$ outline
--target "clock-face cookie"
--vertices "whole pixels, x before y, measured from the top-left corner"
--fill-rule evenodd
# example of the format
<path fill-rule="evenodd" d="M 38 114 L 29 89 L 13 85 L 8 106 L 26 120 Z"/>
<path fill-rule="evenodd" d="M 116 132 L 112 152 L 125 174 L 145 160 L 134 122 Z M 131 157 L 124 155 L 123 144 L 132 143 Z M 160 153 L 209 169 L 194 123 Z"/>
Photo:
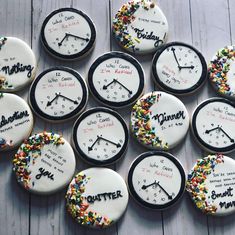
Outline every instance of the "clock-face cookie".
<path fill-rule="evenodd" d="M 79 173 L 75 177 L 70 184 L 66 196 L 66 202 L 67 210 L 71 215 L 78 223 L 82 225 L 87 226 L 94 228 L 104 228 L 108 227 L 116 222 L 123 214 L 127 206 L 129 196 L 128 195 L 128 191 L 125 182 L 119 174 L 112 170 L 107 168 L 90 168 Z"/>
<path fill-rule="evenodd" d="M 209 74 L 209 78 L 211 82 L 212 85 L 219 94 L 229 99 L 235 100 L 235 46 L 226 46 L 218 51 L 214 57 L 212 59 L 208 67 Z"/>
<path fill-rule="evenodd" d="M 85 107 L 87 103 L 88 97 L 88 92 L 87 87 L 83 78 L 76 71 L 66 67 L 53 67 L 53 68 L 46 70 L 39 75 L 35 80 L 32 85 L 30 89 L 29 100 L 32 108 L 40 117 L 49 121 L 64 121 L 68 119 L 72 118 L 78 115 Z"/>
<path fill-rule="evenodd" d="M 95 108 L 85 111 L 77 120 L 73 128 L 73 143 L 75 148 L 79 155 L 86 161 L 91 164 L 100 165 L 105 165 L 110 164 L 120 159 L 124 154 L 126 150 L 128 142 L 128 130 L 124 120 L 122 118 L 118 113 L 112 110 L 105 108 Z"/>
<path fill-rule="evenodd" d="M 19 90 L 23 88 L 30 83 L 31 83 L 35 76 L 37 64 L 36 63 L 36 59 L 34 54 L 30 47 L 23 41 L 17 38 L 13 37 L 0 37 L 0 91 L 7 92 L 13 92 Z"/>
<path fill-rule="evenodd" d="M 14 148 L 20 145 L 24 139 L 28 138 L 33 128 L 33 115 L 27 103 L 23 99 L 16 95 L 12 94 L 4 93 L 0 93 L 0 151 L 9 150 Z"/>
<path fill-rule="evenodd" d="M 223 98 L 211 98 L 199 104 L 193 113 L 192 118 L 192 130 L 195 137 L 198 142 L 202 147 L 208 151 L 213 152 L 219 152 L 221 153 L 234 151 L 235 147 L 235 124 L 234 126 L 235 118 L 235 105 L 231 102 Z"/>
<path fill-rule="evenodd" d="M 135 159 L 130 168 L 128 175 L 128 185 L 131 195 L 135 198 L 137 202 L 146 207 L 153 209 L 159 210 L 166 209 L 173 205 L 180 199 L 184 192 L 185 188 L 185 173 L 183 168 L 179 161 L 172 155 L 168 153 L 164 152 L 153 151 L 144 153 Z"/>
<path fill-rule="evenodd" d="M 131 104 L 137 100 L 142 93 L 144 88 L 144 72 L 141 65 L 139 63 L 135 58 L 127 54 L 119 52 L 111 52 L 103 55 L 97 59 L 92 65 L 89 71 L 88 78 L 88 82 L 91 93 L 101 102 L 106 105 L 111 107 L 120 108 Z"/>
<path fill-rule="evenodd" d="M 63 137 L 57 134 L 44 132 L 32 136 L 22 144 L 17 152 L 14 157 L 13 162 L 13 171 L 15 172 L 17 181 L 27 190 L 33 193 L 40 194 L 50 194 L 55 192 L 65 187 L 71 180 L 75 171 L 76 160 L 71 146 Z"/>
<path fill-rule="evenodd" d="M 89 17 L 84 13 L 76 9 L 72 8 L 62 8 L 52 12 L 52 13 L 47 16 L 43 23 L 41 31 L 41 36 L 42 42 L 46 49 L 53 55 L 61 59 L 76 59 L 80 58 L 88 53 L 93 47 L 95 42 L 96 36 L 96 32 L 95 27 L 93 23 Z"/>
<path fill-rule="evenodd" d="M 153 79 L 156 84 L 161 88 L 171 93 L 180 95 L 189 93 L 193 92 L 199 88 L 206 80 L 207 76 L 207 67 L 206 62 L 202 54 L 198 50 L 191 46 L 187 44 L 179 42 L 171 42 L 159 48 L 156 53 L 153 60 L 152 65 L 152 69 Z"/>
<path fill-rule="evenodd" d="M 159 7 L 153 2 L 145 0 L 140 0 L 136 1 L 131 1 L 123 5 L 115 16 L 113 20 L 113 32 L 115 37 L 121 46 L 125 49 L 131 52 L 141 54 L 145 54 L 155 52 L 157 48 L 165 42 L 167 38 L 168 32 L 168 24 L 165 16 Z"/>
<path fill-rule="evenodd" d="M 207 214 L 219 216 L 224 216 L 235 212 L 235 187 L 234 189 L 235 181 L 234 175 L 235 173 L 235 161 L 231 158 L 219 154 L 217 155 L 210 155 L 202 159 L 198 159 L 196 163 L 188 176 L 186 188 L 192 198 L 193 201 L 198 209 Z"/>
<path fill-rule="evenodd" d="M 153 149 L 165 150 L 174 148 L 178 144 L 181 142 L 187 133 L 189 125 L 189 116 L 185 106 L 179 99 L 172 95 L 162 92 L 154 91 L 146 94 L 136 102 L 132 109 L 131 116 L 131 129 L 134 136 L 141 144 L 148 148 Z"/>

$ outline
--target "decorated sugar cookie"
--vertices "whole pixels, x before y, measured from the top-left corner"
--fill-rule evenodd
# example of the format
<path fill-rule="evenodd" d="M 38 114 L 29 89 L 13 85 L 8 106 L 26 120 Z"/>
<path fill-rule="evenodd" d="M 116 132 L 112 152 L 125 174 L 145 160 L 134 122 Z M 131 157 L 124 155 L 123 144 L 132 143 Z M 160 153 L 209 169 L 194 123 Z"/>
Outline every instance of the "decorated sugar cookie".
<path fill-rule="evenodd" d="M 66 67 L 58 66 L 46 70 L 39 75 L 35 80 L 32 85 L 30 89 L 29 98 L 30 104 L 35 113 L 44 119 L 54 122 L 59 122 L 67 120 L 72 118 L 78 115 L 85 107 L 87 103 L 88 97 L 88 91 L 87 86 L 84 80 L 79 73 L 72 69 Z"/>
<path fill-rule="evenodd" d="M 23 88 L 27 85 L 32 82 L 35 77 L 37 64 L 36 63 L 36 59 L 34 54 L 30 47 L 26 43 L 20 39 L 13 37 L 0 37 L 0 91 L 7 92 L 13 92 L 19 90 Z"/>
<path fill-rule="evenodd" d="M 44 21 L 41 30 L 41 39 L 43 44 L 48 51 L 53 55 L 61 59 L 67 59 L 69 60 L 74 59 L 78 59 L 84 56 L 89 52 L 90 52 L 94 45 L 96 37 L 96 32 L 94 24 L 91 20 L 86 14 L 79 10 L 72 8 L 62 8 L 57 10 L 56 10 L 49 14 Z"/>
<path fill-rule="evenodd" d="M 142 0 L 134 0 L 136 1 L 131 1 L 123 5 L 115 16 L 113 20 L 113 32 L 115 37 L 120 45 L 125 49 L 129 51 L 134 53 L 143 54 L 152 53 L 156 51 L 159 46 L 166 42 L 168 33 L 168 25 L 167 20 L 165 16 L 159 7 L 154 1 Z"/>
<path fill-rule="evenodd" d="M 127 148 L 128 140 L 128 129 L 125 122 L 121 116 L 116 112 L 110 109 L 99 107 L 101 108 L 96 108 L 90 109 L 83 113 L 77 120 L 74 125 L 72 134 L 74 147 L 81 158 L 91 164 L 98 165 L 105 165 L 113 163 L 121 158 L 124 154 Z"/>
<path fill-rule="evenodd" d="M 142 93 L 144 88 L 144 72 L 142 67 L 138 61 L 133 57 L 125 53 L 117 52 L 109 52 L 99 57 L 92 65 L 89 71 L 88 78 L 88 82 L 91 93 L 101 102 L 106 105 L 112 107 L 119 108 L 124 107 L 131 104 L 137 100 Z"/>
<path fill-rule="evenodd" d="M 90 168 L 79 173 L 75 177 L 70 184 L 66 196 L 66 206 L 68 211 L 71 215 L 78 223 L 82 225 L 87 226 L 94 228 L 105 228 L 110 226 L 119 220 L 125 211 L 128 201 L 128 191 L 125 182 L 119 174 L 112 170 L 107 168 Z"/>
<path fill-rule="evenodd" d="M 190 45 L 180 42 L 172 42 L 166 44 L 157 50 L 152 63 L 152 69 L 153 79 L 156 84 L 162 89 L 174 94 L 181 95 L 188 94 L 193 92 L 200 88 L 202 84 L 206 81 L 207 77 L 207 67 L 206 62 L 202 54 L 195 48 Z"/>
<path fill-rule="evenodd" d="M 9 150 L 14 148 L 20 145 L 24 139 L 28 138 L 33 128 L 33 115 L 27 103 L 23 99 L 16 95 L 7 93 L 0 93 L 0 151 Z"/>
<path fill-rule="evenodd" d="M 65 187 L 69 183 L 72 178 L 75 171 L 75 167 L 76 163 L 74 154 L 72 148 L 68 142 L 61 136 L 53 133 L 43 132 L 32 136 L 28 139 L 24 141 L 15 155 L 13 161 L 13 171 L 15 172 L 17 181 L 27 190 L 33 193 L 40 194 L 50 194 L 55 192 Z"/>
<path fill-rule="evenodd" d="M 209 74 L 209 78 L 211 82 L 212 85 L 219 94 L 225 97 L 234 101 L 235 99 L 235 47 L 234 45 L 232 46 L 227 46 L 219 50 L 216 54 L 212 59 L 208 67 Z"/>
<path fill-rule="evenodd" d="M 164 152 L 152 151 L 154 152 L 147 152 L 142 154 L 135 159 L 130 168 L 128 175 L 128 186 L 131 194 L 137 202 L 146 207 L 152 209 L 161 210 L 166 209 L 173 205 L 180 199 L 183 194 L 185 189 L 186 179 L 185 173 L 183 168 L 179 161 L 172 155 L 168 153 Z"/>
<path fill-rule="evenodd" d="M 211 98 L 204 101 L 196 107 L 193 113 L 192 118 L 192 131 L 196 139 L 200 145 L 202 147 L 206 150 L 212 152 L 221 152 L 219 153 L 230 152 L 235 150 L 235 105 L 230 101 L 226 99 L 222 98 Z"/>
<path fill-rule="evenodd" d="M 192 170 L 188 176 L 188 179 L 186 188 L 192 198 L 193 201 L 198 209 L 207 214 L 219 216 L 224 216 L 235 212 L 235 177 L 234 179 L 235 171 L 235 161 L 231 158 L 225 156 L 221 155 L 210 155 L 207 157 L 200 159 L 198 159 Z"/>
<path fill-rule="evenodd" d="M 162 92 L 154 91 L 146 94 L 136 102 L 132 109 L 131 116 L 131 129 L 134 136 L 141 144 L 148 148 L 153 149 L 165 150 L 173 148 L 181 142 L 187 133 L 189 125 L 189 116 L 185 106 L 179 99 L 172 95 Z"/>

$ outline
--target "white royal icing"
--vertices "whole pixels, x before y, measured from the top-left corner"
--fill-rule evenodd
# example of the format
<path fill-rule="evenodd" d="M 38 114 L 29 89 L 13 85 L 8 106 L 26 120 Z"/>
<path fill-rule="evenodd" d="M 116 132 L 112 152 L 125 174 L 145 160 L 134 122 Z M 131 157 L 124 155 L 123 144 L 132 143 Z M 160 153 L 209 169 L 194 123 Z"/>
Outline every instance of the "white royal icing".
<path fill-rule="evenodd" d="M 73 176 L 75 170 L 76 162 L 74 153 L 72 148 L 68 142 L 64 138 L 57 134 L 55 134 L 44 132 L 32 136 L 24 143 L 20 147 L 14 158 L 13 163 L 14 167 L 13 168 L 16 174 L 17 180 L 23 187 L 31 192 L 39 194 L 50 194 L 55 192 L 63 188 L 68 185 Z M 38 146 L 37 151 L 35 151 L 35 146 Z M 24 170 L 24 174 L 22 174 L 22 167 Z M 24 149 L 29 149 L 28 151 Z M 49 142 L 45 141 L 49 140 Z"/>
<path fill-rule="evenodd" d="M 157 50 L 157 46 L 158 47 L 166 41 L 168 32 L 168 25 L 167 20 L 165 16 L 159 7 L 153 2 L 145 0 L 138 1 L 131 1 L 123 5 L 118 12 L 115 17 L 113 21 L 113 28 L 114 34 L 119 43 L 127 50 L 131 52 L 142 54 L 151 53 Z"/>
<path fill-rule="evenodd" d="M 33 126 L 33 115 L 27 103 L 23 99 L 16 95 L 12 94 L 4 93 L 0 93 L 0 150 L 6 150 L 14 148 L 21 144 L 21 142 L 29 136 L 32 130 Z"/>
<path fill-rule="evenodd" d="M 235 161 L 231 158 L 226 156 L 220 155 L 209 155 L 209 156 L 198 160 L 188 177 L 187 190 L 191 195 L 193 200 L 196 204 L 199 209 L 206 213 L 218 216 L 224 216 L 235 212 L 235 187 L 234 189 L 235 181 Z"/>
<path fill-rule="evenodd" d="M 67 193 L 66 197 L 67 201 L 67 209 L 78 223 L 95 228 L 102 228 L 107 227 L 118 221 L 125 211 L 128 203 L 128 192 L 127 187 L 124 180 L 119 174 L 112 170 L 107 168 L 91 168 L 83 171 L 76 175 L 70 184 Z"/>
<path fill-rule="evenodd" d="M 187 133 L 189 125 L 189 116 L 186 108 L 180 100 L 174 96 L 163 92 L 159 92 L 155 91 L 150 93 L 145 94 L 142 98 L 139 99 L 133 107 L 131 115 L 131 128 L 134 135 L 141 144 L 148 148 L 155 149 L 169 149 L 173 148 L 181 142 Z"/>
<path fill-rule="evenodd" d="M 33 52 L 29 46 L 25 42 L 20 39 L 13 37 L 1 37 L 0 40 L 0 91 L 5 91 L 9 92 L 21 89 L 31 82 L 34 79 L 37 65 L 35 56 Z"/>

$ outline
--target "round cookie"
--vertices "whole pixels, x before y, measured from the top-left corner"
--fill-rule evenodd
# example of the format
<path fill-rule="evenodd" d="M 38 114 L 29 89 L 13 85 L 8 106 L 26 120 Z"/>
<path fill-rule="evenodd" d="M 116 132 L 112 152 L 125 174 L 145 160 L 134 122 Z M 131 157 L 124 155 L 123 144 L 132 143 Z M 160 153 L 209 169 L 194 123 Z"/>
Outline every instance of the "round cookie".
<path fill-rule="evenodd" d="M 212 85 L 219 94 L 226 97 L 227 98 L 232 100 L 235 101 L 235 47 L 234 45 L 232 46 L 227 46 L 219 50 L 216 54 L 212 59 L 208 67 L 209 77 L 209 79 Z"/>
<path fill-rule="evenodd" d="M 184 170 L 180 162 L 172 155 L 168 153 L 164 152 L 153 151 L 144 153 L 137 157 L 132 164 L 129 170 L 128 177 L 128 186 L 131 194 L 137 202 L 146 207 L 151 209 L 160 210 L 166 209 L 170 207 L 176 203 L 182 196 L 184 192 L 186 183 L 186 178 Z"/>
<path fill-rule="evenodd" d="M 129 135 L 128 134 L 128 129 L 125 122 L 121 116 L 116 112 L 110 109 L 101 107 L 97 108 L 90 109 L 85 112 L 79 116 L 74 125 L 72 134 L 74 147 L 81 158 L 87 162 L 94 165 L 106 165 L 111 164 L 120 159 L 125 153 L 127 148 Z"/>
<path fill-rule="evenodd" d="M 89 70 L 88 77 L 88 82 L 91 93 L 102 103 L 105 105 L 116 108 L 121 108 L 131 104 L 135 102 L 141 95 L 144 89 L 144 72 L 142 67 L 138 61 L 133 57 L 125 53 L 119 52 L 110 52 L 103 55 L 96 59 Z"/>
<path fill-rule="evenodd" d="M 219 216 L 223 216 L 228 215 L 235 212 L 235 196 L 234 192 L 235 178 L 234 179 L 235 171 L 235 161 L 231 158 L 219 154 L 217 155 L 210 155 L 202 159 L 198 159 L 192 170 L 188 176 L 186 188 L 192 198 L 193 201 L 198 209 L 207 214 Z"/>
<path fill-rule="evenodd" d="M 0 91 L 7 92 L 13 92 L 21 89 L 28 85 L 35 78 L 36 70 L 37 65 L 35 56 L 33 52 L 29 46 L 25 42 L 20 39 L 13 37 L 0 37 Z"/>
<path fill-rule="evenodd" d="M 226 99 L 222 98 L 211 98 L 204 101 L 197 106 L 194 111 L 192 115 L 192 123 L 191 128 L 194 135 L 197 141 L 200 145 L 203 148 L 207 151 L 216 153 L 217 152 L 221 153 L 230 152 L 235 150 L 235 105 L 230 101 Z"/>
<path fill-rule="evenodd" d="M 207 78 L 207 65 L 205 60 L 203 56 L 197 49 L 190 45 L 180 42 L 172 42 L 164 45 L 159 48 L 156 53 L 153 59 L 152 66 L 152 73 L 154 82 L 162 89 L 170 93 L 178 95 L 185 95 L 194 92 L 200 88 Z"/>
<path fill-rule="evenodd" d="M 20 145 L 24 139 L 28 138 L 33 128 L 33 115 L 27 103 L 23 99 L 16 95 L 7 93 L 0 93 L 0 151 L 9 150 L 14 148 Z"/>
<path fill-rule="evenodd" d="M 15 172 L 17 181 L 27 190 L 33 193 L 40 194 L 51 194 L 56 192 L 68 185 L 74 175 L 76 164 L 75 156 L 72 148 L 68 142 L 61 136 L 53 133 L 43 132 L 34 135 L 25 140 L 15 155 L 13 161 L 13 171 Z"/>
<path fill-rule="evenodd" d="M 119 174 L 112 170 L 107 168 L 89 168 L 77 174 L 70 184 L 66 196 L 66 206 L 68 211 L 71 215 L 79 224 L 93 228 L 105 228 L 110 226 L 119 220 L 125 211 L 127 206 L 129 197 L 127 187 L 124 180 Z"/>
<path fill-rule="evenodd" d="M 173 148 L 181 142 L 187 133 L 189 125 L 189 116 L 185 106 L 179 99 L 172 95 L 162 92 L 154 91 L 146 94 L 136 102 L 132 109 L 131 116 L 131 129 L 134 136 L 140 143 L 146 147 L 151 149 L 166 150 Z"/>
<path fill-rule="evenodd" d="M 31 86 L 29 94 L 29 102 L 32 108 L 37 115 L 44 119 L 48 121 L 55 122 L 61 122 L 75 117 L 84 110 L 87 103 L 88 97 L 88 91 L 87 86 L 84 80 L 79 73 L 74 70 L 73 69 L 61 66 L 57 66 L 46 70 L 41 73 L 34 81 Z"/>
<path fill-rule="evenodd" d="M 140 0 L 136 1 L 131 1 L 123 5 L 115 16 L 113 20 L 113 33 L 119 44 L 125 49 L 130 52 L 138 54 L 143 54 L 152 53 L 156 51 L 158 47 L 166 41 L 168 33 L 168 25 L 166 17 L 156 3 L 146 0 Z"/>
<path fill-rule="evenodd" d="M 94 24 L 90 18 L 86 14 L 79 10 L 72 8 L 62 8 L 57 10 L 56 10 L 49 14 L 44 21 L 41 30 L 41 39 L 44 46 L 48 51 L 49 53 L 58 58 L 66 60 L 70 60 L 77 59 L 81 58 L 89 53 L 93 49 L 96 37 L 96 32 Z"/>

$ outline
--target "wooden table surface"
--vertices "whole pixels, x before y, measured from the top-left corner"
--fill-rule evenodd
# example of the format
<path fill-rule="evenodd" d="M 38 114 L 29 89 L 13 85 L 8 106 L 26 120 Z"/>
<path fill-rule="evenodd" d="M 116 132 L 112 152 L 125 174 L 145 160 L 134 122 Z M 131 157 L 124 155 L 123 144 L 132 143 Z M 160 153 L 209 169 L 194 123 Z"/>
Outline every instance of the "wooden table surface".
<path fill-rule="evenodd" d="M 28 234 L 37 235 L 65 235 L 76 234 L 83 235 L 87 234 L 118 235 L 138 234 L 143 235 L 201 234 L 218 234 L 235 235 L 235 214 L 222 218 L 207 216 L 196 210 L 186 192 L 180 203 L 168 210 L 161 212 L 157 212 L 145 209 L 139 206 L 130 198 L 128 208 L 122 219 L 112 227 L 102 231 L 97 231 L 84 228 L 76 224 L 65 211 L 65 202 L 64 197 L 66 189 L 54 195 L 48 196 L 37 196 L 24 191 L 17 183 L 13 174 L 11 161 L 14 151 L 0 155 L 0 235 L 24 235 Z M 120 0 L 0 0 L 0 36 L 15 36 L 24 40 L 31 46 L 35 53 L 38 61 L 38 74 L 47 68 L 57 65 L 64 65 L 74 68 L 85 77 L 94 59 L 104 52 L 115 50 L 121 50 L 113 39 L 111 32 L 111 19 L 124 1 Z M 201 51 L 208 61 L 218 49 L 226 45 L 230 45 L 235 42 L 235 0 L 158 0 L 159 4 L 166 15 L 170 28 L 168 41 L 182 41 L 193 45 Z M 93 20 L 97 27 L 97 39 L 94 51 L 83 60 L 70 63 L 56 60 L 45 52 L 41 45 L 39 38 L 40 29 L 43 21 L 50 12 L 58 8 L 69 6 L 80 9 L 88 14 Z M 206 154 L 197 145 L 189 132 L 186 139 L 179 147 L 170 152 L 179 158 L 188 173 L 196 159 Z M 126 178 L 129 166 L 135 157 L 146 150 L 130 138 L 129 148 L 125 157 L 121 161 L 109 167 L 114 169 Z M 62 133 L 66 139 L 70 140 L 73 121 L 62 124 L 49 124 L 36 117 L 35 127 L 33 133 L 45 130 Z M 190 114 L 196 105 L 207 98 L 217 96 L 207 82 L 198 93 L 181 99 L 187 107 Z M 146 76 L 146 93 L 155 89 L 150 76 L 152 54 L 148 56 L 136 56 L 144 68 Z M 130 113 L 130 108 L 119 111 L 128 124 Z M 90 167 L 77 158 L 77 171 Z M 88 107 L 100 106 L 90 95 Z M 28 95 L 28 88 L 17 93 L 26 99 Z"/>

